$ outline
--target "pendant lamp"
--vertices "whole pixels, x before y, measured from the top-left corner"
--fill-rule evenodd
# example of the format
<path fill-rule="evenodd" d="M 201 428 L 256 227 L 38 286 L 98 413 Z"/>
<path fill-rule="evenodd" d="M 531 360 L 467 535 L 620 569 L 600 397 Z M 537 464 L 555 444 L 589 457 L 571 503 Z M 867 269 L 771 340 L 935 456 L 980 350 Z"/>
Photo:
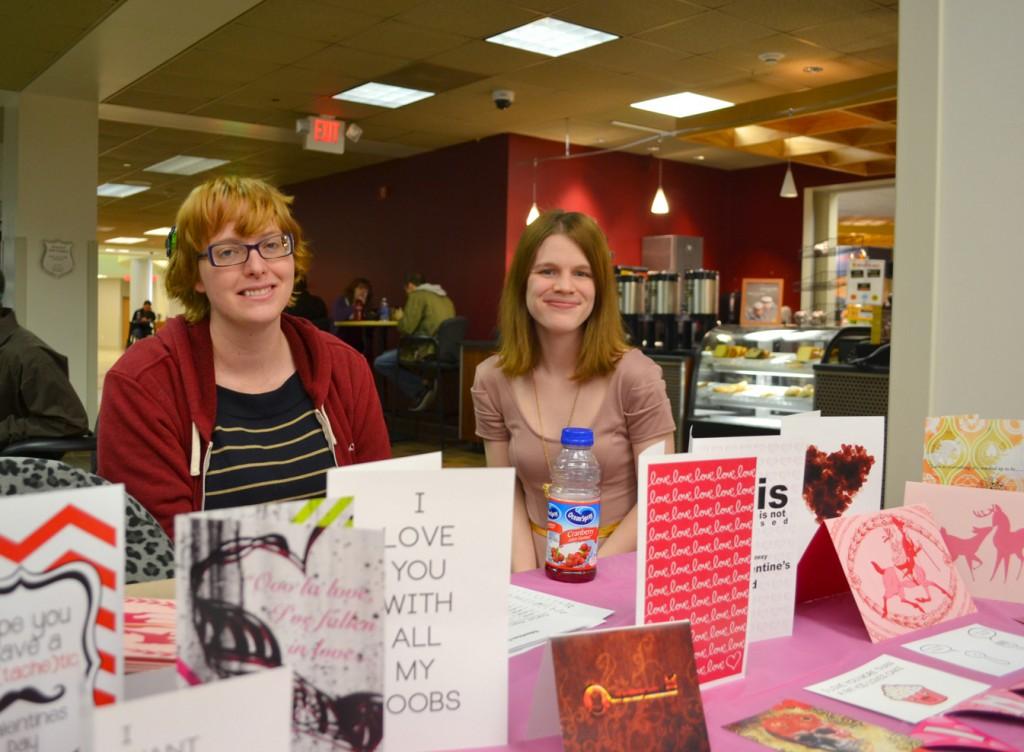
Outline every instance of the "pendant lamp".
<path fill-rule="evenodd" d="M 784 198 L 794 198 L 798 197 L 798 192 L 792 172 L 791 167 L 791 163 L 787 161 L 787 167 L 786 171 L 779 195 Z"/>
<path fill-rule="evenodd" d="M 538 218 L 540 214 L 537 203 L 536 196 L 536 173 L 538 160 L 534 157 L 533 164 L 532 197 L 532 204 L 526 218 L 526 225 L 529 225 Z"/>
<path fill-rule="evenodd" d="M 670 210 L 668 202 L 662 186 L 662 160 L 658 160 L 658 188 L 653 199 L 650 210 L 654 214 L 667 214 Z"/>

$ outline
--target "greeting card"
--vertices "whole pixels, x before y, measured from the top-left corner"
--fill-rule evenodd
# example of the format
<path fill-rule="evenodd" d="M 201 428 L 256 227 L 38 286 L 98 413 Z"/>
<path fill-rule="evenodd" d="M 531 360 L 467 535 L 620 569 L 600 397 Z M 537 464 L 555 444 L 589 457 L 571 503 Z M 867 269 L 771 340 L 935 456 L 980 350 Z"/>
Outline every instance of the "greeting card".
<path fill-rule="evenodd" d="M 991 717 L 1004 721 L 1019 723 L 1024 723 L 1024 699 L 1012 690 L 998 689 L 992 689 L 988 691 L 969 698 L 960 703 L 948 712 L 959 715 L 973 715 L 983 717 Z"/>
<path fill-rule="evenodd" d="M 976 623 L 903 644 L 903 648 L 961 667 L 995 676 L 1003 676 L 1024 669 L 1024 637 Z"/>
<path fill-rule="evenodd" d="M 93 717 L 91 750 L 98 752 L 145 750 L 149 752 L 199 752 L 206 750 L 287 750 L 291 739 L 292 673 L 287 667 L 278 667 L 217 682 L 159 694 L 98 709 Z M 245 722 L 224 722 L 229 718 Z M 347 746 L 342 749 L 365 749 Z"/>
<path fill-rule="evenodd" d="M 977 611 L 976 607 L 956 569 L 935 522 L 926 507 L 917 504 L 864 515 L 848 515 L 825 522 L 871 640 L 875 642 Z"/>
<path fill-rule="evenodd" d="M 178 672 L 188 685 L 201 684 L 278 666 L 288 666 L 294 671 L 292 712 L 293 750 L 333 750 L 347 746 L 375 750 L 383 735 L 382 691 L 383 687 L 384 541 L 383 532 L 292 522 L 299 504 L 264 505 L 176 517 L 177 618 Z"/>
<path fill-rule="evenodd" d="M 980 488 L 988 488 L 1019 492 L 1024 491 L 1024 419 L 984 419 L 974 415 L 929 417 L 925 424 L 923 479 L 928 483 Z"/>
<path fill-rule="evenodd" d="M 176 659 L 176 607 L 173 599 L 130 597 L 125 599 L 124 609 L 125 617 L 125 673 L 129 674 L 165 666 L 173 665 Z"/>
<path fill-rule="evenodd" d="M 611 629 L 553 637 L 544 657 L 535 692 L 530 727 L 532 736 L 557 732 L 559 717 L 564 749 L 568 752 L 616 752 L 627 749 L 636 752 L 679 750 L 705 752 L 710 749 L 699 689 L 689 623 L 678 623 Z"/>
<path fill-rule="evenodd" d="M 881 655 L 860 667 L 805 688 L 809 691 L 911 723 L 916 723 L 930 716 L 942 714 L 969 698 L 989 688 L 988 685 L 887 655 Z"/>
<path fill-rule="evenodd" d="M 879 510 L 882 505 L 882 480 L 884 473 L 885 421 L 884 417 L 823 417 L 811 418 L 800 416 L 799 420 L 789 417 L 782 422 L 782 438 L 802 444 L 804 454 L 804 479 L 801 497 L 813 518 L 800 518 L 808 542 L 812 536 L 817 523 L 846 514 L 858 514 Z"/>
<path fill-rule="evenodd" d="M 919 741 L 876 725 L 818 708 L 796 700 L 784 700 L 767 711 L 743 720 L 728 724 L 724 728 L 768 748 L 788 752 L 803 752 L 808 749 L 818 749 L 857 752 L 864 750 L 886 750 L 890 752 L 913 752 L 919 748 Z"/>
<path fill-rule="evenodd" d="M 121 699 L 123 670 L 124 489 L 120 484 L 82 489 L 68 489 L 3 498 L 3 523 L 0 535 L 0 750 L 77 750 L 82 735 L 81 712 L 83 705 L 106 705 Z"/>
<path fill-rule="evenodd" d="M 804 448 L 801 444 L 774 436 L 692 439 L 690 449 L 691 455 L 721 457 L 756 457 L 758 480 L 752 550 L 752 576 L 748 638 L 749 642 L 791 635 L 793 627 L 797 565 L 816 527 L 813 517 L 801 499 L 804 469 Z"/>
<path fill-rule="evenodd" d="M 943 716 L 933 716 L 916 725 L 911 735 L 927 749 L 950 750 L 981 750 L 989 752 L 1020 752 L 1016 747 L 1012 747 L 977 729 L 947 714 Z"/>
<path fill-rule="evenodd" d="M 930 510 L 940 528 L 941 535 L 968 589 L 974 596 L 1024 603 L 1024 494 L 979 488 L 907 482 L 905 494 L 905 504 L 923 504 Z"/>
<path fill-rule="evenodd" d="M 500 745 L 508 740 L 508 590 L 514 474 L 513 468 L 483 468 L 384 472 L 386 462 L 365 470 L 362 465 L 327 473 L 330 498 L 352 498 L 355 527 L 384 530 L 386 543 L 385 718 L 385 749 L 404 752 Z"/>
<path fill-rule="evenodd" d="M 726 459 L 692 459 L 687 454 L 662 457 L 640 457 L 638 473 L 637 623 L 646 624 L 688 620 L 692 625 L 697 671 L 702 685 L 743 675 L 745 667 L 752 542 L 757 470 L 754 458 Z"/>

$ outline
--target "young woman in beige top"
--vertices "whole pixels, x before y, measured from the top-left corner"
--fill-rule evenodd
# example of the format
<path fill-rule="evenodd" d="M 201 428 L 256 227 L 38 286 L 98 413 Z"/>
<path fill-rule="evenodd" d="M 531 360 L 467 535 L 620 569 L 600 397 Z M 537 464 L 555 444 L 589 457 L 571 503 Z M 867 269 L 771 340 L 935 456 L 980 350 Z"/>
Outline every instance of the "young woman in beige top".
<path fill-rule="evenodd" d="M 567 425 L 591 427 L 595 436 L 594 451 L 602 469 L 601 552 L 605 555 L 636 550 L 636 456 L 650 445 L 661 444 L 671 453 L 675 426 L 660 368 L 646 356 L 626 345 L 617 304 L 617 293 L 607 240 L 595 222 L 584 214 L 555 210 L 542 215 L 524 230 L 507 276 L 500 304 L 501 349 L 477 369 L 473 390 L 478 435 L 484 440 L 488 466 L 515 466 L 517 478 L 513 521 L 512 570 L 519 571 L 543 566 L 546 538 L 547 503 L 542 489 L 550 479 L 550 465 L 560 449 L 560 430 Z"/>

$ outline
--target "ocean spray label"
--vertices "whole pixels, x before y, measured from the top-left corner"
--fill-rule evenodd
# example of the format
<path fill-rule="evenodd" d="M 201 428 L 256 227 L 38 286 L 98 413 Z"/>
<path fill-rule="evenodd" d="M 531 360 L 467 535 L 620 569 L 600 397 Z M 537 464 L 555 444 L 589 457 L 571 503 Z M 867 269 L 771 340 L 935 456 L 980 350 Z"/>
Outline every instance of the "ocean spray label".
<path fill-rule="evenodd" d="M 548 497 L 548 525 L 546 555 L 546 564 L 556 569 L 575 572 L 586 572 L 596 568 L 597 548 L 600 520 L 600 499 L 572 501 Z"/>

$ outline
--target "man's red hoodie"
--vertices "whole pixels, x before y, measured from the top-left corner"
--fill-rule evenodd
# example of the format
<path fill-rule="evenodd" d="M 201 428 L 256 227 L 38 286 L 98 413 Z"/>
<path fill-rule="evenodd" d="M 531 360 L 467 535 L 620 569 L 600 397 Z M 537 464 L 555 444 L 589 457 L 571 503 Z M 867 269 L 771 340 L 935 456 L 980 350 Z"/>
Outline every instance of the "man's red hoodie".
<path fill-rule="evenodd" d="M 208 319 L 191 326 L 179 316 L 170 320 L 157 335 L 135 343 L 106 375 L 98 425 L 98 474 L 112 482 L 119 482 L 154 515 L 173 540 L 175 514 L 203 509 L 204 479 L 209 461 L 209 448 L 217 412 L 213 354 Z M 337 338 L 317 329 L 310 322 L 284 314 L 281 321 L 302 385 L 309 396 L 328 441 L 333 444 L 338 466 L 390 458 L 389 440 L 372 374 L 364 357 Z"/>

